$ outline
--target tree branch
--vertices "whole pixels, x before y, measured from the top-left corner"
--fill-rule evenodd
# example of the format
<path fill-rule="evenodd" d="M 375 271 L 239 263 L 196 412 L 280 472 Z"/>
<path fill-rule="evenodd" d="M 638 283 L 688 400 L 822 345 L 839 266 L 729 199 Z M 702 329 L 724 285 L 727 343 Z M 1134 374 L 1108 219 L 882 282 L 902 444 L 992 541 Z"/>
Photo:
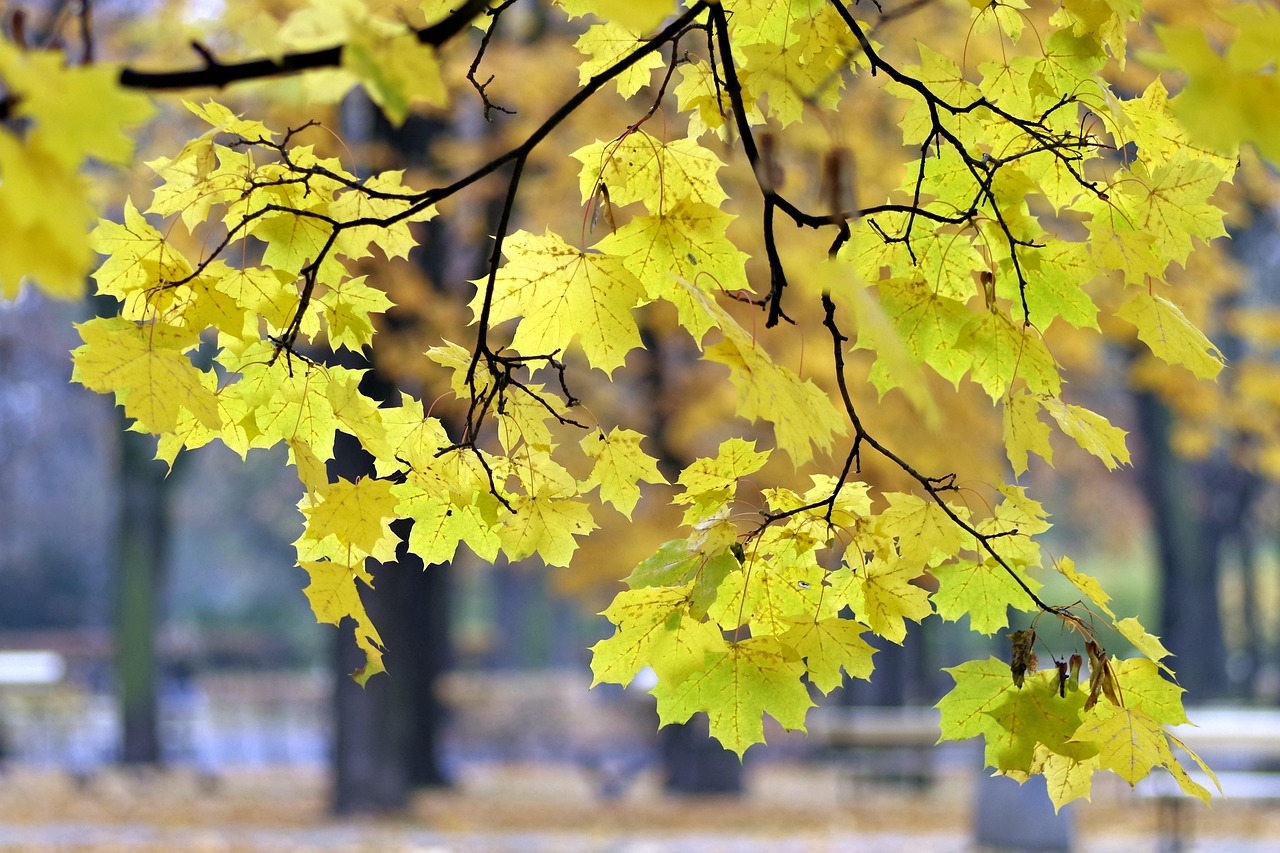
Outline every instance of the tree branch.
<path fill-rule="evenodd" d="M 222 88 L 232 83 L 297 73 L 312 69 L 341 66 L 344 44 L 318 50 L 285 54 L 278 59 L 262 58 L 230 63 L 220 62 L 205 50 L 193 44 L 193 48 L 205 58 L 204 67 L 178 71 L 142 71 L 130 68 L 122 69 L 118 82 L 126 88 L 165 91 L 198 88 Z M 491 0 L 466 0 L 461 6 L 441 21 L 415 31 L 419 44 L 439 47 L 467 28 L 472 20 L 487 10 Z"/>

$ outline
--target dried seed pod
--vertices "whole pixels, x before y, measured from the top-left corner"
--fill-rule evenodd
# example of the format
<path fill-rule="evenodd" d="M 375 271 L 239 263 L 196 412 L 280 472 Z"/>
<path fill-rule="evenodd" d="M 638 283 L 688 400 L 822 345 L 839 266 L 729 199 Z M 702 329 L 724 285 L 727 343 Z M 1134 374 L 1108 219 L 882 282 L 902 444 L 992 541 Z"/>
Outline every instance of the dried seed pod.
<path fill-rule="evenodd" d="M 1034 629 L 1012 631 L 1006 635 L 1010 638 L 1012 647 L 1011 670 L 1013 683 L 1020 689 L 1023 685 L 1026 673 L 1035 671 L 1038 665 L 1038 660 L 1033 648 L 1037 634 Z"/>

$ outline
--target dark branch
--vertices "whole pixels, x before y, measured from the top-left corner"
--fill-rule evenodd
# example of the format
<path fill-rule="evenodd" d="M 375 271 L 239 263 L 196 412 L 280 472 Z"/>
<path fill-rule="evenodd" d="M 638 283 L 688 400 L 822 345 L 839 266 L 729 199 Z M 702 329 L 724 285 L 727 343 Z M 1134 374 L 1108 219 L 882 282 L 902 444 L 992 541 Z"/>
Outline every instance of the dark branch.
<path fill-rule="evenodd" d="M 180 71 L 141 71 L 127 67 L 121 71 L 120 84 L 127 88 L 161 91 L 200 88 L 221 88 L 236 82 L 293 74 L 313 69 L 341 66 L 344 44 L 313 51 L 284 54 L 279 60 L 264 58 L 228 63 L 220 62 L 201 46 L 192 46 L 206 60 L 203 67 Z M 461 6 L 441 21 L 415 31 L 420 44 L 439 47 L 461 32 L 490 5 L 491 0 L 466 0 Z"/>

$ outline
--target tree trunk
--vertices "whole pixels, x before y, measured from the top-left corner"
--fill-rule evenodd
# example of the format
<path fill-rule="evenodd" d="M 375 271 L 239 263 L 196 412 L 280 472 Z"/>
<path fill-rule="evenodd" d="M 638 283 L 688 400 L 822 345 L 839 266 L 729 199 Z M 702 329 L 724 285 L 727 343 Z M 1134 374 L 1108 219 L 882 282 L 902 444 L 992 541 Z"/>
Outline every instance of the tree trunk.
<path fill-rule="evenodd" d="M 151 444 L 146 436 L 121 430 L 119 479 L 121 499 L 116 546 L 117 563 L 116 584 L 115 670 L 122 725 L 121 762 L 131 765 L 158 765 L 162 761 L 158 701 L 159 663 L 156 640 L 167 577 L 166 561 L 170 535 L 167 469 L 164 463 L 152 459 Z"/>
<path fill-rule="evenodd" d="M 710 735 L 706 715 L 698 715 L 687 723 L 664 726 L 659 733 L 665 791 L 677 794 L 741 794 L 744 789 L 743 765 L 736 754 L 726 749 Z M 668 479 L 674 482 L 685 462 L 671 445 L 664 413 L 669 407 L 666 367 L 667 356 L 660 336 L 647 326 L 641 326 L 642 342 L 646 352 L 645 372 L 641 379 L 653 417 L 648 432 L 658 464 Z"/>
<path fill-rule="evenodd" d="M 391 528 L 402 538 L 394 563 L 370 563 L 375 587 L 361 587 L 362 599 L 387 648 L 384 660 L 388 672 L 372 677 L 363 689 L 348 676 L 363 664 L 363 656 L 346 630 L 338 635 L 334 658 L 336 667 L 332 807 L 335 814 L 388 813 L 405 808 L 412 788 L 448 785 L 448 780 L 439 762 L 439 739 L 445 711 L 437 695 L 438 677 L 447 669 L 450 650 L 448 626 L 448 578 L 446 566 L 424 567 L 422 560 L 408 551 L 409 522 L 396 521 Z M 372 460 L 353 437 L 339 433 L 330 474 L 351 479 L 372 474 Z M 365 381 L 378 376 L 372 370 Z"/>
<path fill-rule="evenodd" d="M 1160 624 L 1158 629 L 1167 648 L 1177 657 L 1180 683 L 1188 690 L 1193 702 L 1201 702 L 1224 695 L 1228 687 L 1224 669 L 1225 651 L 1220 612 L 1218 581 L 1220 532 L 1212 531 L 1211 520 L 1198 511 L 1194 499 L 1202 485 L 1194 478 L 1188 464 L 1176 456 L 1170 441 L 1173 417 L 1167 406 L 1152 393 L 1140 392 L 1135 395 L 1139 429 L 1143 439 L 1144 457 L 1141 464 L 1141 483 L 1152 514 L 1152 523 L 1160 566 Z"/>

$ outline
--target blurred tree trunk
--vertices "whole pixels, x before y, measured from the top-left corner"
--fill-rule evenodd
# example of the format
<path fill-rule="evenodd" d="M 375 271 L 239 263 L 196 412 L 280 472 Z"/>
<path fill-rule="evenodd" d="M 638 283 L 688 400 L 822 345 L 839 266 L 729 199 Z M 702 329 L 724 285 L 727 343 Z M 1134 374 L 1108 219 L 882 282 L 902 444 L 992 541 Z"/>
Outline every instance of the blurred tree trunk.
<path fill-rule="evenodd" d="M 427 567 L 407 549 L 408 523 L 395 522 L 392 529 L 403 538 L 393 563 L 371 565 L 375 588 L 361 588 L 362 599 L 386 646 L 386 673 L 372 677 L 363 689 L 348 676 L 364 663 L 364 656 L 347 632 L 340 632 L 335 644 L 336 681 L 334 698 L 335 720 L 333 750 L 334 772 L 332 807 L 336 814 L 386 813 L 404 809 L 412 789 L 449 784 L 439 762 L 439 737 L 445 713 L 437 694 L 438 677 L 446 670 L 449 653 L 448 616 L 448 576 L 444 566 Z M 340 434 L 332 473 L 350 479 L 371 473 L 370 460 L 354 439 Z"/>
<path fill-rule="evenodd" d="M 122 727 L 121 762 L 132 765 L 158 765 L 162 759 L 159 725 L 158 690 L 160 662 L 156 643 L 168 574 L 166 562 L 170 537 L 169 494 L 171 483 L 165 463 L 153 459 L 153 445 L 147 436 L 125 431 L 121 425 L 119 470 L 120 504 L 115 548 L 116 556 L 115 668 Z"/>
<path fill-rule="evenodd" d="M 387 648 L 384 660 L 388 672 L 372 677 L 363 689 L 348 676 L 363 664 L 363 655 L 345 631 L 337 638 L 334 655 L 335 671 L 332 810 L 337 814 L 382 813 L 404 809 L 413 788 L 448 786 L 449 782 L 438 757 L 445 712 L 437 691 L 438 678 L 448 669 L 451 653 L 449 630 L 449 566 L 427 566 L 406 548 L 411 524 L 400 520 L 392 528 L 402 538 L 394 563 L 371 566 L 376 587 L 361 589 L 362 599 Z M 365 98 L 352 96 L 344 104 L 343 134 L 351 144 L 385 143 L 397 152 L 403 165 L 424 165 L 433 143 L 447 131 L 446 124 L 412 118 L 402 128 L 393 130 Z M 330 474 L 352 479 L 374 475 L 372 459 L 351 436 L 339 433 Z M 446 275 L 451 242 L 443 226 L 429 223 L 422 229 L 432 250 L 416 252 L 416 259 L 432 283 L 439 283 Z M 358 364 L 369 368 L 360 391 L 383 403 L 399 402 L 398 383 L 375 364 Z M 413 324 L 393 311 L 382 334 L 394 335 Z"/>
<path fill-rule="evenodd" d="M 743 764 L 736 755 L 710 736 L 706 716 L 701 714 L 686 723 L 666 725 L 659 732 L 660 754 L 663 770 L 663 783 L 666 792 L 680 794 L 740 794 L 744 789 Z M 648 437 L 654 449 L 657 462 L 664 475 L 673 482 L 687 462 L 672 446 L 666 415 L 677 403 L 671 400 L 667 377 L 669 356 L 660 336 L 646 325 L 640 329 L 646 354 L 645 371 L 641 380 L 652 416 Z"/>
<path fill-rule="evenodd" d="M 1180 683 L 1188 690 L 1194 702 L 1200 702 L 1226 694 L 1227 686 L 1219 591 L 1219 556 L 1222 532 L 1213 530 L 1213 522 L 1197 505 L 1196 498 L 1202 488 L 1187 462 L 1177 456 L 1170 442 L 1174 415 L 1156 395 L 1145 391 L 1135 394 L 1138 426 L 1145 454 L 1141 464 L 1141 483 L 1152 514 L 1152 524 L 1160 566 L 1160 622 L 1158 630 L 1167 648 L 1177 657 Z M 1222 503 L 1216 495 L 1211 503 Z"/>

